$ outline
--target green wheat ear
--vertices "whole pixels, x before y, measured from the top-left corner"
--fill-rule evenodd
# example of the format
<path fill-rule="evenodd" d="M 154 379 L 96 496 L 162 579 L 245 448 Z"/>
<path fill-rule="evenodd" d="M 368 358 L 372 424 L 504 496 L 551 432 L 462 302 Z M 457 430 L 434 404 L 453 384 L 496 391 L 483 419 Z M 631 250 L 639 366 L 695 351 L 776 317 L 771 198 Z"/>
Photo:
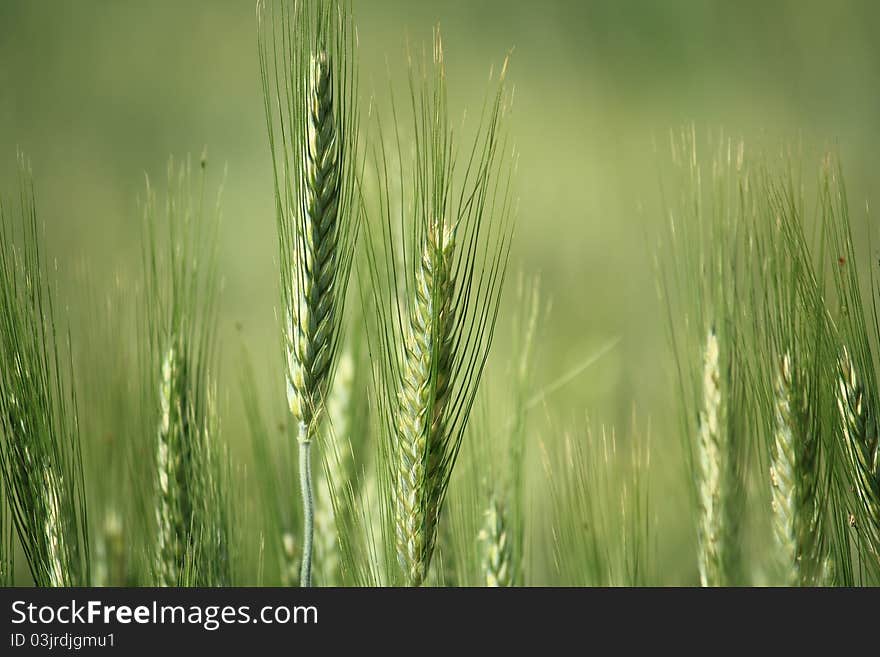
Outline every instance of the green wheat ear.
<path fill-rule="evenodd" d="M 89 541 L 76 399 L 73 392 L 73 367 L 69 339 L 66 347 L 71 360 L 62 360 L 61 337 L 56 331 L 53 288 L 47 280 L 30 167 L 20 155 L 19 160 L 20 181 L 19 204 L 15 207 L 0 199 L 0 381 L 0 459 L 5 501 L 35 584 L 39 586 L 78 586 L 90 583 Z M 11 568 L 12 554 L 1 555 L 6 569 Z M 4 548 L 12 544 L 3 533 Z"/>
<path fill-rule="evenodd" d="M 148 372 L 156 394 L 150 398 L 155 420 L 156 534 L 153 569 L 157 586 L 218 586 L 231 584 L 230 546 L 232 530 L 226 496 L 227 476 L 219 443 L 213 372 L 216 367 L 216 308 L 218 278 L 216 274 L 216 231 L 219 220 L 219 206 L 205 207 L 206 163 L 204 156 L 200 168 L 198 196 L 192 192 L 191 166 L 169 162 L 167 174 L 167 197 L 160 203 L 148 180 L 144 213 L 146 237 L 145 260 L 149 331 Z"/>
<path fill-rule="evenodd" d="M 821 581 L 822 563 L 818 556 L 819 549 L 821 515 L 819 510 L 818 443 L 810 425 L 804 383 L 793 367 L 791 356 L 787 353 L 783 356 L 778 373 L 775 396 L 776 424 L 770 474 L 775 536 L 786 568 L 786 585 L 815 585 Z"/>
<path fill-rule="evenodd" d="M 493 498 L 485 514 L 485 524 L 479 535 L 482 551 L 482 568 L 485 587 L 509 587 L 513 585 L 513 575 L 512 538 L 507 524 L 503 507 Z"/>
<path fill-rule="evenodd" d="M 700 474 L 699 500 L 700 504 L 699 545 L 699 569 L 702 586 L 718 586 L 728 584 L 729 562 L 728 552 L 732 539 L 731 530 L 729 490 L 731 477 L 729 453 L 730 449 L 726 416 L 727 410 L 721 382 L 720 345 L 716 332 L 710 331 L 704 353 L 703 388 L 703 408 L 700 416 L 698 438 L 698 447 Z"/>
<path fill-rule="evenodd" d="M 399 169 L 389 170 L 389 156 L 383 145 L 375 155 L 378 193 L 375 224 L 368 225 L 367 269 L 373 288 L 362 295 L 375 301 L 368 333 L 378 358 L 374 364 L 386 439 L 381 445 L 380 462 L 386 471 L 380 480 L 388 510 L 391 538 L 403 582 L 416 587 L 425 581 L 435 547 L 446 492 L 492 340 L 510 244 L 509 217 L 511 213 L 508 154 L 500 127 L 507 100 L 503 82 L 493 100 L 487 105 L 466 166 L 457 174 L 451 126 L 447 116 L 445 72 L 439 30 L 435 40 L 433 67 L 411 68 L 411 97 L 415 150 L 412 166 L 405 166 L 410 154 L 396 128 Z M 403 199 L 390 199 L 396 189 L 400 189 Z M 392 216 L 392 207 L 399 210 L 399 216 Z"/>
<path fill-rule="evenodd" d="M 670 340 L 679 367 L 682 451 L 693 476 L 688 481 L 695 502 L 697 533 L 697 565 L 702 586 L 722 586 L 739 583 L 741 555 L 740 523 L 745 507 L 748 454 L 755 440 L 759 418 L 752 408 L 755 382 L 750 376 L 755 339 L 752 300 L 756 292 L 750 287 L 756 261 L 750 228 L 756 205 L 754 184 L 742 144 L 709 140 L 714 153 L 708 165 L 703 163 L 694 126 L 671 139 L 673 165 L 669 170 L 681 191 L 667 207 L 668 221 L 664 238 L 670 242 L 664 263 L 658 263 L 658 276 L 667 307 Z"/>
<path fill-rule="evenodd" d="M 415 285 L 415 301 L 412 305 L 409 324 L 405 332 L 397 415 L 397 442 L 399 451 L 396 496 L 397 549 L 408 569 L 405 574 L 408 581 L 421 583 L 425 578 L 436 538 L 436 530 L 445 482 L 444 459 L 448 449 L 445 427 L 445 412 L 449 401 L 455 316 L 452 304 L 454 291 L 451 270 L 453 251 L 452 237 L 441 226 L 435 225 L 428 230 Z"/>
<path fill-rule="evenodd" d="M 0 486 L 0 586 L 9 587 L 14 586 L 15 576 L 15 535 L 14 525 L 8 508 L 6 502 L 6 496 L 3 488 Z"/>
<path fill-rule="evenodd" d="M 834 314 L 835 333 L 828 359 L 833 362 L 828 388 L 833 391 L 836 410 L 829 433 L 837 439 L 829 445 L 834 475 L 832 517 L 837 530 L 831 544 L 835 559 L 835 576 L 839 584 L 852 586 L 857 583 L 877 582 L 880 575 L 880 446 L 878 442 L 878 402 L 880 395 L 876 357 L 880 336 L 880 314 L 876 301 L 880 296 L 880 283 L 876 277 L 876 256 L 867 249 L 857 248 L 841 164 L 829 156 L 823 163 L 820 179 L 820 212 L 824 225 L 823 236 L 835 258 L 831 267 L 834 297 L 838 305 Z M 862 262 L 869 262 L 869 286 L 864 286 Z M 871 220 L 865 217 L 866 228 Z"/>
<path fill-rule="evenodd" d="M 310 445 L 317 434 L 334 368 L 358 222 L 353 198 L 356 185 L 357 123 L 354 57 L 355 41 L 348 2 L 333 0 L 307 0 L 303 2 L 258 2 L 258 34 L 261 75 L 270 148 L 273 158 L 282 304 L 285 326 L 283 340 L 287 369 L 287 382 L 289 409 L 298 426 L 300 478 L 304 510 L 303 552 L 301 585 L 311 586 L 313 526 L 314 519 Z"/>
<path fill-rule="evenodd" d="M 863 385 L 848 352 L 845 348 L 839 362 L 839 377 L 837 393 L 837 402 L 841 421 L 845 452 L 848 456 L 855 484 L 855 493 L 864 511 L 870 525 L 868 529 L 874 545 L 875 557 L 880 559 L 880 440 L 878 440 L 878 423 L 873 400 Z"/>

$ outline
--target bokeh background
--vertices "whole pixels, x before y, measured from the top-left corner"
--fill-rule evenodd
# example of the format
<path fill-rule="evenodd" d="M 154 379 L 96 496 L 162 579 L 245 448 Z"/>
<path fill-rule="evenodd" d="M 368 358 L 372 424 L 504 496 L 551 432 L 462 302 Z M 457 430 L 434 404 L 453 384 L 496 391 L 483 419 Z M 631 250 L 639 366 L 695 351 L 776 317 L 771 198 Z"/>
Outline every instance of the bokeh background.
<path fill-rule="evenodd" d="M 612 339 L 618 346 L 547 400 L 531 429 L 536 441 L 545 433 L 588 421 L 596 425 L 650 427 L 654 452 L 653 498 L 660 523 L 659 558 L 668 581 L 693 582 L 692 540 L 679 438 L 673 367 L 654 269 L 657 229 L 665 214 L 659 186 L 666 166 L 670 131 L 693 124 L 698 134 L 725 134 L 770 152 L 797 145 L 808 177 L 827 148 L 840 153 L 855 207 L 876 201 L 880 137 L 880 5 L 873 1 L 723 0 L 353 0 L 359 31 L 363 97 L 386 101 L 389 78 L 403 92 L 405 44 L 429 44 L 434 24 L 443 28 L 453 110 L 480 107 L 490 69 L 513 50 L 510 78 L 517 88 L 509 128 L 520 154 L 516 188 L 519 210 L 512 271 L 542 276 L 542 287 L 552 306 L 544 329 L 535 389 L 564 375 Z M 224 426 L 231 442 L 242 432 L 236 385 L 242 343 L 259 363 L 271 361 L 276 345 L 274 315 L 277 292 L 271 171 L 259 84 L 253 0 L 3 0 L 0 4 L 0 180 L 5 194 L 14 190 L 16 148 L 31 157 L 51 252 L 65 273 L 86 262 L 96 281 L 139 266 L 141 225 L 136 203 L 146 173 L 161 180 L 169 154 L 198 156 L 206 146 L 213 171 L 227 167 L 219 266 L 225 280 L 221 307 L 222 383 L 228 401 Z M 506 298 L 489 386 L 503 377 L 510 342 L 511 293 Z M 62 279 L 62 293 L 75 300 L 77 278 Z"/>

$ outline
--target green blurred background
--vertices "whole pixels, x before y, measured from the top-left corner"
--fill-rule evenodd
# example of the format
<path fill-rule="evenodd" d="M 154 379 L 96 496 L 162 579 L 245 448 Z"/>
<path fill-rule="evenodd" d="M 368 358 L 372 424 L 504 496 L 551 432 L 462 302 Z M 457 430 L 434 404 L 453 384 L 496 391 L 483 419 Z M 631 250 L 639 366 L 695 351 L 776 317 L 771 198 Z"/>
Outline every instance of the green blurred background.
<path fill-rule="evenodd" d="M 546 401 L 546 417 L 533 422 L 534 439 L 590 419 L 593 424 L 650 427 L 655 454 L 654 499 L 664 529 L 659 538 L 660 561 L 672 581 L 693 581 L 695 569 L 682 545 L 692 542 L 678 434 L 674 374 L 654 273 L 655 235 L 665 212 L 659 194 L 671 130 L 693 123 L 699 134 L 725 133 L 769 153 L 797 143 L 808 176 L 818 168 L 820 153 L 829 148 L 841 153 L 854 206 L 875 200 L 880 108 L 880 5 L 873 1 L 723 0 L 353 0 L 359 29 L 363 95 L 386 101 L 389 75 L 402 86 L 405 43 L 428 44 L 436 22 L 443 28 L 453 109 L 479 108 L 489 71 L 512 48 L 511 78 L 517 90 L 509 128 L 520 153 L 518 176 L 519 219 L 512 271 L 540 274 L 551 305 L 535 387 L 554 381 L 612 339 L 621 338 L 615 350 Z M 161 180 L 169 154 L 198 156 L 205 145 L 215 172 L 228 165 L 221 236 L 223 385 L 228 405 L 227 435 L 234 441 L 240 432 L 237 387 L 240 343 L 247 344 L 259 364 L 274 356 L 276 283 L 272 180 L 259 85 L 253 0 L 3 0 L 0 4 L 0 172 L 4 193 L 14 190 L 15 150 L 20 147 L 32 160 L 51 249 L 65 272 L 85 261 L 98 280 L 138 267 L 140 220 L 136 204 L 145 172 Z M 511 294 L 507 297 L 489 383 L 499 389 L 509 355 Z M 61 284 L 73 299 L 77 286 L 70 277 Z"/>

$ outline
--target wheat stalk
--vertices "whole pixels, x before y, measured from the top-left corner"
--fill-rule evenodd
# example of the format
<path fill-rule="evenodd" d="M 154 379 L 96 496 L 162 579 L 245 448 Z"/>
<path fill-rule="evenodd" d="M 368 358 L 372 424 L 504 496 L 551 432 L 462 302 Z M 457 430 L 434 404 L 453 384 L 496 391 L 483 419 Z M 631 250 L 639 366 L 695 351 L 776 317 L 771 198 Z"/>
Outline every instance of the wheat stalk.
<path fill-rule="evenodd" d="M 112 508 L 107 510 L 102 526 L 96 541 L 93 574 L 93 586 L 102 587 L 126 583 L 125 542 L 125 534 L 123 530 L 123 521 L 119 512 Z"/>
<path fill-rule="evenodd" d="M 416 280 L 415 295 L 405 336 L 401 381 L 398 395 L 397 430 L 399 455 L 396 485 L 396 535 L 398 551 L 402 558 L 408 580 L 416 586 L 424 580 L 436 539 L 436 528 L 444 485 L 443 460 L 447 447 L 445 428 L 445 413 L 449 400 L 455 316 L 452 304 L 454 291 L 451 270 L 454 247 L 452 237 L 441 221 L 434 223 L 427 232 Z"/>
<path fill-rule="evenodd" d="M 187 557 L 192 520 L 191 511 L 192 483 L 195 477 L 192 461 L 194 446 L 190 444 L 192 437 L 189 432 L 190 418 L 185 395 L 187 382 L 173 347 L 167 351 L 162 364 L 159 393 L 160 415 L 156 456 L 158 487 L 158 499 L 156 509 L 157 537 L 156 577 L 158 586 L 177 586 L 180 580 L 180 570 Z"/>
<path fill-rule="evenodd" d="M 258 4 L 260 61 L 269 139 L 274 162 L 276 207 L 280 256 L 283 308 L 286 324 L 284 339 L 287 364 L 288 405 L 298 428 L 300 482 L 304 520 L 301 585 L 311 586 L 314 521 L 314 506 L 311 467 L 311 444 L 317 432 L 332 377 L 357 224 L 352 208 L 357 131 L 351 53 L 353 49 L 348 5 L 330 0 L 315 0 L 267 10 L 264 2 Z M 276 142 L 276 128 L 281 140 Z"/>
<path fill-rule="evenodd" d="M 775 391 L 775 404 L 776 420 L 770 474 L 775 537 L 786 569 L 786 584 L 791 585 L 813 585 L 821 581 L 824 568 L 818 556 L 820 544 L 820 517 L 817 504 L 818 488 L 818 446 L 810 425 L 803 388 L 804 384 L 794 372 L 790 354 L 786 352 L 780 363 Z"/>
<path fill-rule="evenodd" d="M 868 529 L 873 536 L 875 557 L 880 549 L 880 445 L 878 445 L 878 427 L 874 402 L 862 384 L 848 351 L 844 349 L 839 361 L 839 377 L 837 389 L 837 404 L 840 415 L 845 450 L 849 458 L 855 480 L 855 491 L 871 525 Z"/>
<path fill-rule="evenodd" d="M 479 535 L 479 539 L 482 546 L 482 568 L 485 586 L 490 587 L 509 587 L 514 585 L 514 579 L 511 536 L 505 520 L 504 510 L 494 498 L 485 513 L 485 524 Z"/>
<path fill-rule="evenodd" d="M 312 57 L 310 69 L 308 112 L 308 144 L 304 160 L 306 220 L 298 227 L 293 283 L 292 304 L 287 310 L 288 330 L 288 400 L 291 412 L 299 425 L 299 441 L 310 443 L 322 409 L 331 367 L 337 319 L 335 298 L 338 269 L 338 217 L 340 185 L 339 171 L 340 163 L 335 131 L 332 74 L 326 51 Z"/>

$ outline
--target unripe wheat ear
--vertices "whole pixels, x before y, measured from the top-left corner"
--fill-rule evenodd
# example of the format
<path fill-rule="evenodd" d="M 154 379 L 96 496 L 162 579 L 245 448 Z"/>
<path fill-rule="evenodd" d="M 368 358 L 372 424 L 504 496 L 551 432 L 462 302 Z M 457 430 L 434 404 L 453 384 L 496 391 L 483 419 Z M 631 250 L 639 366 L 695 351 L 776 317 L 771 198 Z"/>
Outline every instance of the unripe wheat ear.
<path fill-rule="evenodd" d="M 374 369 L 385 436 L 380 445 L 380 463 L 386 472 L 381 479 L 389 523 L 387 545 L 392 545 L 400 571 L 388 578 L 416 587 L 426 580 L 435 546 L 446 492 L 490 347 L 509 253 L 511 204 L 509 181 L 513 163 L 500 125 L 509 99 L 502 79 L 497 92 L 487 104 L 463 169 L 456 169 L 456 151 L 446 105 L 446 82 L 440 31 L 435 34 L 433 65 L 410 65 L 414 152 L 405 146 L 399 128 L 394 129 L 399 168 L 388 167 L 391 159 L 384 145 L 374 154 L 379 193 L 365 223 L 368 247 L 365 265 L 372 288 L 361 295 L 373 300 L 373 319 L 368 331 L 375 359 Z M 402 199 L 391 199 L 392 189 L 401 189 Z"/>
<path fill-rule="evenodd" d="M 347 0 L 309 0 L 293 2 L 271 0 L 257 5 L 260 66 L 269 141 L 273 163 L 281 288 L 282 340 L 287 367 L 288 405 L 298 430 L 300 481 L 304 512 L 303 551 L 300 584 L 311 586 L 314 510 L 311 468 L 311 445 L 316 436 L 333 376 L 359 217 L 353 201 L 357 175 L 358 121 L 356 104 L 355 33 Z"/>

